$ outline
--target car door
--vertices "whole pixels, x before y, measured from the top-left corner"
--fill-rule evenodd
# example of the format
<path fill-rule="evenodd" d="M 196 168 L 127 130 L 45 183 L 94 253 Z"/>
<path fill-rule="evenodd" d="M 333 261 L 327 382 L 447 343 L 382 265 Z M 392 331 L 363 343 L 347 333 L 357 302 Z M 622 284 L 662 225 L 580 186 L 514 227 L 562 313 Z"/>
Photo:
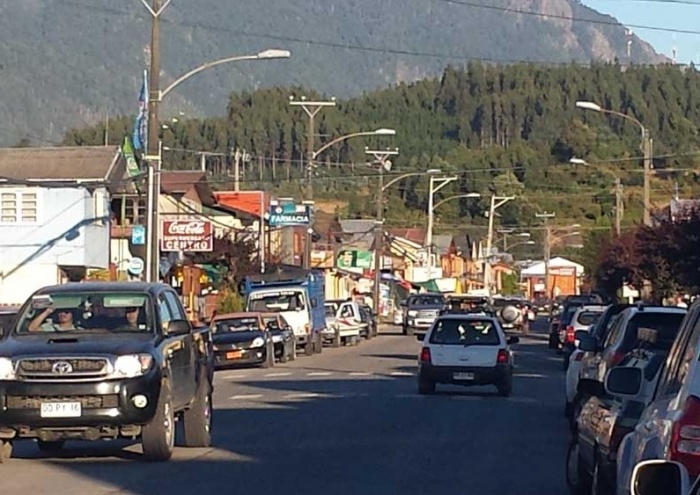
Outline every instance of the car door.
<path fill-rule="evenodd" d="M 194 396 L 197 387 L 199 367 L 197 366 L 198 352 L 198 347 L 204 356 L 206 354 L 205 343 L 201 334 L 196 334 L 196 342 L 194 333 L 191 331 L 179 337 L 182 344 L 182 352 L 183 356 L 182 360 L 183 392 L 185 401 L 189 403 Z M 165 291 L 165 298 L 170 308 L 173 319 L 187 321 L 187 316 L 181 303 L 176 293 L 171 290 Z"/>
<path fill-rule="evenodd" d="M 164 345 L 165 359 L 169 360 L 169 365 L 171 377 L 171 389 L 176 406 L 180 407 L 185 404 L 186 400 L 187 389 L 186 382 L 188 378 L 188 350 L 185 348 L 183 336 L 170 336 L 166 334 L 169 323 L 179 318 L 173 314 L 173 310 L 171 306 L 167 301 L 165 293 L 161 292 L 157 298 L 159 317 L 162 330 L 166 336 L 166 340 Z"/>
<path fill-rule="evenodd" d="M 482 367 L 489 368 L 495 367 L 497 363 L 498 351 L 504 347 L 498 323 L 492 320 L 445 318 L 439 320 L 434 324 L 428 340 L 431 351 L 431 358 L 434 365 L 439 366 Z M 484 327 L 479 326 L 479 322 L 484 323 Z"/>

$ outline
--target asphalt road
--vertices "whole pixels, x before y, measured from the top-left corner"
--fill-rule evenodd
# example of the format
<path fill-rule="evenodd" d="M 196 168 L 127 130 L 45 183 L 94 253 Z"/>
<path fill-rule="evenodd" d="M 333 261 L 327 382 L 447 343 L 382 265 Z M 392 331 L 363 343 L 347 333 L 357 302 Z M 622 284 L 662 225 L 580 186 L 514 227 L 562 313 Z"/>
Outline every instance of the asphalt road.
<path fill-rule="evenodd" d="M 415 375 L 419 343 L 388 326 L 379 337 L 351 348 L 325 349 L 323 354 L 270 368 L 219 371 L 215 380 L 214 449 L 178 449 L 171 463 L 149 464 L 139 462 L 139 445 L 107 443 L 68 443 L 60 458 L 43 457 L 31 442 L 19 443 L 12 462 L 0 466 L 0 494 L 96 495 L 117 494 L 217 493 L 333 495 L 354 494 L 408 495 L 413 494 L 536 495 L 565 494 L 564 465 L 568 435 L 563 415 L 564 379 L 559 362 L 542 337 L 522 340 L 515 348 L 517 365 L 513 396 L 503 399 L 491 388 L 439 388 L 436 396 L 418 396 Z"/>

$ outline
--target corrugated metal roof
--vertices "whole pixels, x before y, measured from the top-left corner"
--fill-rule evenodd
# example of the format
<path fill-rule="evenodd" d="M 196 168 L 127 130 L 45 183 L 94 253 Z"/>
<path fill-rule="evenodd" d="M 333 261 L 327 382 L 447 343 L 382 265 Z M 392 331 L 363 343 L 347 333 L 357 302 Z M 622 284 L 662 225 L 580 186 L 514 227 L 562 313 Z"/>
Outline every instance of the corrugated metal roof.
<path fill-rule="evenodd" d="M 118 147 L 106 146 L 88 146 L 84 147 L 11 148 L 0 149 L 0 176 L 7 178 L 23 180 L 108 180 L 113 173 L 115 166 L 121 153 Z"/>

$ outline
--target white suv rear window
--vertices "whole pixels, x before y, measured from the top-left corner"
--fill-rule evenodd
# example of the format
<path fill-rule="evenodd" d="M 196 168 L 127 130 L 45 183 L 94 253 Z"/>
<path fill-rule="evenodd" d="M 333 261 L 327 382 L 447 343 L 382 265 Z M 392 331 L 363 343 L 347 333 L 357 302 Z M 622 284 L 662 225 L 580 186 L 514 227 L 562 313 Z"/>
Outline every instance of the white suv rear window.
<path fill-rule="evenodd" d="M 577 323 L 580 325 L 587 326 L 594 325 L 600 318 L 604 312 L 581 311 L 577 318 Z"/>
<path fill-rule="evenodd" d="M 492 346 L 501 344 L 498 332 L 492 320 L 465 319 L 463 320 L 450 318 L 437 321 L 429 342 L 433 344 L 448 345 L 457 345 L 468 346 L 479 345 Z"/>

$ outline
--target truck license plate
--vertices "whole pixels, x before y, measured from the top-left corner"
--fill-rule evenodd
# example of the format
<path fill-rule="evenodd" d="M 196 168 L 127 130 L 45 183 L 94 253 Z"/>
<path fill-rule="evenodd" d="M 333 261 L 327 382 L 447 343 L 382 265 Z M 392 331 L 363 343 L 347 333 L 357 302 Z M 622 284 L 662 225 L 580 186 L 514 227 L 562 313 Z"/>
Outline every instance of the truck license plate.
<path fill-rule="evenodd" d="M 474 373 L 454 373 L 453 375 L 453 379 L 458 380 L 474 380 Z"/>
<path fill-rule="evenodd" d="M 48 403 L 42 403 L 40 414 L 42 418 L 69 418 L 80 417 L 82 413 L 81 404 L 80 402 L 50 402 Z"/>

